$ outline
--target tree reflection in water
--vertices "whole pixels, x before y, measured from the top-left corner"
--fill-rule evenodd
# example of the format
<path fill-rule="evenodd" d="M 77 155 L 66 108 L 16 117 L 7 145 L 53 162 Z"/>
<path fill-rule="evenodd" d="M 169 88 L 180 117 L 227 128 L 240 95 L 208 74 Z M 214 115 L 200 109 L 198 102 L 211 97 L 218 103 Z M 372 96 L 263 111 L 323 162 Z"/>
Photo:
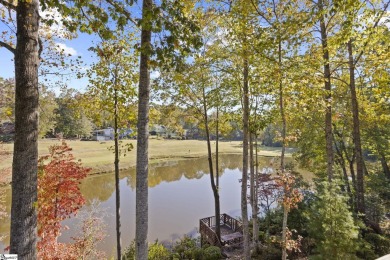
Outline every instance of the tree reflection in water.
<path fill-rule="evenodd" d="M 207 157 L 177 160 L 162 162 L 150 165 L 149 178 L 150 196 L 149 200 L 150 218 L 149 239 L 152 243 L 155 239 L 169 243 L 185 234 L 195 234 L 199 219 L 213 214 L 213 198 L 208 175 L 208 164 Z M 242 156 L 233 154 L 220 155 L 220 184 L 221 212 L 231 214 L 236 217 L 239 213 L 240 201 L 240 183 Z M 135 226 L 135 168 L 120 172 L 121 200 L 123 221 L 122 228 L 122 240 L 125 247 L 134 238 Z M 114 212 L 115 207 L 115 186 L 113 173 L 89 176 L 80 186 L 81 191 L 87 201 L 97 200 L 101 202 L 101 207 L 106 208 L 106 212 Z M 108 255 L 112 254 L 115 247 L 115 222 L 114 213 L 106 216 L 108 238 L 100 245 L 101 249 L 106 251 Z M 71 241 L 70 239 L 77 231 L 73 229 L 77 222 L 77 217 L 64 221 L 63 225 L 67 225 L 71 229 L 64 232 L 59 241 L 66 242 Z M 0 222 L 0 234 L 5 235 L 4 243 L 0 247 L 1 252 L 3 245 L 9 245 L 9 217 Z M 258 161 L 261 163 L 260 168 L 276 165 L 273 158 L 263 157 Z M 7 211 L 10 211 L 10 188 L 6 194 L 6 201 Z M 81 210 L 86 210 L 89 206 L 88 202 Z"/>

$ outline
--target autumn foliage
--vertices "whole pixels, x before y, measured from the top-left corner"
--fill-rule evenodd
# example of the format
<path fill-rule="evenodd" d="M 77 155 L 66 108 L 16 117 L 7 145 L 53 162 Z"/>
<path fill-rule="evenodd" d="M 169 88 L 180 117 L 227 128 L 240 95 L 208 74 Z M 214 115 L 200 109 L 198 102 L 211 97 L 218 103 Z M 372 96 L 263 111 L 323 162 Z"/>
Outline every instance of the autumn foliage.
<path fill-rule="evenodd" d="M 80 161 L 76 161 L 71 152 L 72 149 L 63 141 L 62 144 L 54 145 L 49 148 L 50 154 L 39 159 L 38 188 L 38 235 L 40 239 L 37 245 L 38 249 L 38 259 L 74 259 L 76 256 L 71 255 L 74 250 L 70 250 L 73 245 L 60 243 L 56 239 L 60 236 L 62 228 L 61 221 L 75 214 L 84 205 L 85 201 L 80 191 L 78 186 L 81 180 L 86 177 L 90 169 L 82 166 Z"/>
<path fill-rule="evenodd" d="M 298 204 L 298 203 L 302 201 L 303 197 L 302 193 L 295 187 L 295 176 L 290 173 L 287 172 L 280 175 L 276 178 L 275 179 L 277 185 L 281 188 L 283 192 L 283 196 L 280 198 L 280 202 L 283 206 L 287 208 L 287 211 L 290 211 L 290 209 L 296 208 Z"/>

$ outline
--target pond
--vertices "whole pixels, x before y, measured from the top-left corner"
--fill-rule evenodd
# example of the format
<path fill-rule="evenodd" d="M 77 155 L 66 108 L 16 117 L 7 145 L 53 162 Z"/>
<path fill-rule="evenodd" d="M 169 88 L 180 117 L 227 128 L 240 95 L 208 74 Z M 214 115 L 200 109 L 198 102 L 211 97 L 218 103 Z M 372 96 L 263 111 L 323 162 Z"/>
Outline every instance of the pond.
<path fill-rule="evenodd" d="M 196 235 L 200 219 L 214 214 L 214 203 L 213 194 L 211 188 L 207 157 L 201 158 L 165 162 L 151 165 L 149 175 L 149 229 L 148 238 L 150 242 L 157 240 L 169 244 L 186 234 L 192 236 Z M 115 234 L 115 192 L 114 173 L 90 176 L 82 182 L 80 188 L 87 202 L 80 212 L 86 211 L 91 205 L 91 201 L 99 201 L 98 208 L 104 216 L 107 237 L 99 244 L 99 248 L 109 255 L 114 255 L 116 243 Z M 220 193 L 221 213 L 226 213 L 234 217 L 241 216 L 240 206 L 241 176 L 242 155 L 221 155 L 220 160 Z M 122 244 L 124 249 L 134 239 L 135 229 L 135 168 L 120 173 L 121 204 Z M 69 230 L 64 230 L 59 240 L 63 242 L 69 242 L 74 235 L 78 232 L 77 227 L 80 218 L 74 217 L 64 221 L 63 225 L 69 226 Z M 9 244 L 9 218 L 0 221 L 0 234 L 5 236 L 0 246 L 0 252 L 3 252 L 3 246 Z M 273 166 L 275 158 L 262 157 L 259 161 L 261 168 Z M 7 213 L 10 213 L 10 189 L 7 189 L 6 196 Z"/>

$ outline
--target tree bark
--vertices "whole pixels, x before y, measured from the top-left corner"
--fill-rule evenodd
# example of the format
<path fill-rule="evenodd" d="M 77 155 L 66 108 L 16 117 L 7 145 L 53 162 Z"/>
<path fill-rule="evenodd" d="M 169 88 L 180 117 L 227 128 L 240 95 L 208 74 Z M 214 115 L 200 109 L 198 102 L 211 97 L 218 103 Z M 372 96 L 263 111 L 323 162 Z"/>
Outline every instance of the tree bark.
<path fill-rule="evenodd" d="M 117 84 L 117 71 L 115 71 L 114 88 L 114 134 L 115 158 L 114 163 L 115 171 L 116 203 L 116 228 L 117 250 L 117 259 L 121 260 L 121 232 L 120 227 L 121 229 L 120 214 L 120 196 L 119 173 L 119 150 L 118 137 L 119 139 L 118 132 L 118 107 Z"/>
<path fill-rule="evenodd" d="M 39 101 L 38 82 L 39 52 L 38 30 L 39 28 L 39 0 L 33 0 L 31 1 L 18 1 L 18 5 L 16 9 L 17 29 L 17 40 L 15 54 L 15 135 L 13 159 L 12 174 L 12 194 L 10 244 L 10 253 L 14 254 L 18 254 L 19 259 L 36 259 L 37 225 L 37 215 L 36 211 L 37 193 L 38 144 L 38 105 Z"/>
<path fill-rule="evenodd" d="M 215 184 L 214 177 L 212 158 L 211 144 L 210 139 L 210 133 L 208 124 L 207 105 L 206 98 L 205 89 L 203 86 L 203 93 L 202 91 L 203 99 L 203 114 L 205 127 L 207 144 L 208 155 L 208 159 L 210 175 L 210 180 L 213 192 L 214 197 L 215 213 L 215 223 L 216 221 L 215 231 L 219 241 L 221 240 L 220 221 L 220 212 L 219 193 L 217 187 Z"/>
<path fill-rule="evenodd" d="M 282 172 L 284 172 L 285 168 L 285 157 L 286 137 L 286 119 L 284 107 L 284 96 L 283 92 L 282 73 L 282 55 L 281 40 L 279 37 L 278 46 L 278 57 L 279 77 L 279 106 L 282 122 L 282 143 L 281 158 L 281 162 L 280 167 Z"/>
<path fill-rule="evenodd" d="M 329 57 L 328 42 L 327 33 L 324 15 L 323 13 L 324 9 L 323 2 L 322 0 L 318 0 L 318 4 L 319 12 L 321 13 L 320 18 L 321 44 L 322 42 L 323 60 L 324 64 L 323 67 L 324 73 L 324 77 L 325 101 L 326 105 L 325 120 L 325 130 L 326 150 L 327 170 L 328 182 L 332 181 L 333 177 L 334 169 L 334 154 L 332 144 L 332 102 L 331 85 L 331 81 L 330 62 Z"/>
<path fill-rule="evenodd" d="M 249 66 L 248 59 L 244 57 L 243 80 L 243 168 L 242 173 L 241 206 L 243 226 L 244 246 L 244 258 L 248 260 L 251 259 L 250 252 L 250 242 L 248 220 L 247 197 L 247 190 L 248 168 L 248 152 L 249 118 L 249 84 L 248 80 L 249 72 Z"/>
<path fill-rule="evenodd" d="M 387 178 L 390 179 L 390 169 L 388 165 L 385 157 L 383 153 L 381 153 L 380 156 L 380 160 L 382 167 L 384 173 Z"/>
<path fill-rule="evenodd" d="M 252 232 L 253 238 L 253 243 L 254 247 L 256 247 L 258 238 L 258 228 L 257 221 L 258 221 L 256 205 L 257 204 L 256 189 L 256 176 L 254 158 L 253 147 L 253 134 L 251 133 L 249 134 L 250 152 L 250 198 L 252 210 L 252 222 L 253 234 Z"/>
<path fill-rule="evenodd" d="M 255 179 L 254 194 L 253 209 L 252 209 L 255 214 L 255 220 L 253 224 L 253 236 L 254 242 L 256 246 L 257 247 L 259 235 L 259 230 L 258 219 L 257 217 L 259 212 L 258 207 L 258 151 L 257 134 L 255 134 L 255 168 L 254 181 Z"/>
<path fill-rule="evenodd" d="M 147 242 L 148 224 L 148 139 L 149 107 L 150 85 L 150 75 L 149 66 L 151 43 L 151 27 L 152 21 L 148 20 L 151 12 L 152 12 L 152 0 L 144 0 L 142 10 L 143 24 L 142 22 L 141 40 L 140 71 L 138 101 L 137 148 L 136 171 L 136 246 L 136 260 L 148 260 L 148 246 Z"/>
<path fill-rule="evenodd" d="M 349 63 L 350 83 L 349 85 L 351 94 L 351 98 L 353 121 L 353 138 L 356 160 L 356 194 L 357 212 L 361 214 L 365 214 L 364 189 L 364 160 L 362 154 L 361 142 L 360 127 L 359 112 L 357 96 L 356 92 L 355 77 L 355 66 L 353 54 L 352 49 L 352 40 L 350 39 L 347 44 L 348 49 Z"/>
<path fill-rule="evenodd" d="M 219 193 L 219 107 L 217 104 L 216 113 L 216 158 L 215 163 L 216 161 L 216 187 Z"/>
<path fill-rule="evenodd" d="M 286 244 L 286 238 L 287 226 L 288 212 L 289 212 L 287 207 L 284 204 L 283 209 L 283 216 L 282 233 L 282 260 L 286 260 L 287 259 Z"/>
<path fill-rule="evenodd" d="M 336 141 L 335 136 L 333 136 L 335 151 L 339 158 L 334 160 L 338 163 L 342 169 L 345 186 L 350 199 L 350 204 L 353 205 L 353 197 L 352 192 L 350 186 L 349 179 L 346 166 L 346 161 L 344 157 L 342 148 L 341 149 L 338 145 L 338 142 L 341 143 L 341 147 L 342 147 L 344 146 L 342 138 L 342 135 L 338 132 L 336 127 L 334 127 L 334 134 L 340 137 L 340 140 L 337 140 Z"/>

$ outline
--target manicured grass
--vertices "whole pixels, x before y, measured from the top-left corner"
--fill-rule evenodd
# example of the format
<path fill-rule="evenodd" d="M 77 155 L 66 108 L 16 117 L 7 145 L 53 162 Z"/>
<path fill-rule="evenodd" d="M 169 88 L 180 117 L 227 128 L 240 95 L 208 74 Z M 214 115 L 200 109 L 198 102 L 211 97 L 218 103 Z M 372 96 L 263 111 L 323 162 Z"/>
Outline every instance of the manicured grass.
<path fill-rule="evenodd" d="M 113 165 L 114 157 L 113 151 L 108 149 L 114 145 L 113 141 L 98 142 L 96 141 L 81 141 L 67 140 L 68 145 L 73 149 L 74 158 L 81 159 L 84 166 L 91 167 L 93 173 L 108 172 L 114 169 Z M 149 155 L 151 163 L 163 160 L 176 159 L 206 156 L 207 150 L 206 141 L 190 140 L 176 140 L 150 139 L 149 146 Z M 127 151 L 125 156 L 121 156 L 120 163 L 120 169 L 126 169 L 135 166 L 136 158 L 136 140 L 123 140 L 122 145 L 130 143 L 134 146 L 133 151 Z M 242 142 L 238 141 L 223 141 L 219 142 L 219 153 L 234 153 L 238 154 L 242 153 Z M 0 154 L 0 170 L 11 167 L 12 161 L 12 154 L 13 144 L 3 144 L 3 148 L 8 154 Z M 48 147 L 59 142 L 58 140 L 42 139 L 39 143 L 39 154 L 42 155 L 48 154 Z M 259 150 L 259 155 L 264 156 L 280 156 L 280 148 L 261 147 Z M 215 141 L 212 141 L 212 151 L 215 152 Z"/>

